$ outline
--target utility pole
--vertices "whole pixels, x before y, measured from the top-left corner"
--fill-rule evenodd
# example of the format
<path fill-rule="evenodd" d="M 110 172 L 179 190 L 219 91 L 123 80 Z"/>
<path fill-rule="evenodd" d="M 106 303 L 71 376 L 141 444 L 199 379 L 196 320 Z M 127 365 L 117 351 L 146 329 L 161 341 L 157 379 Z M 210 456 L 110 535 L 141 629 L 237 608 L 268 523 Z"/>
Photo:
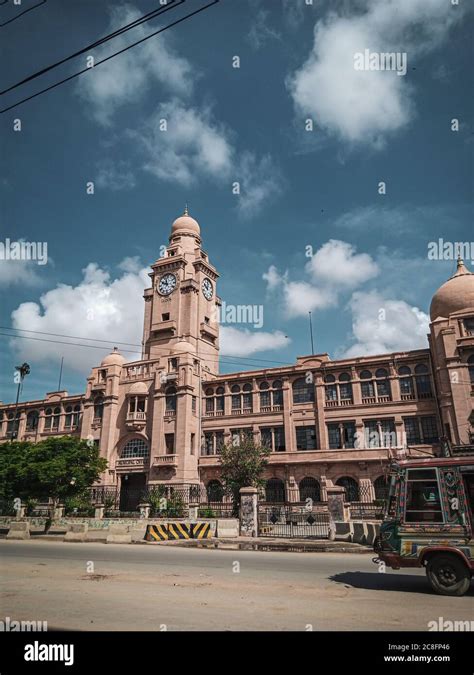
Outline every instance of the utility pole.
<path fill-rule="evenodd" d="M 311 311 L 308 312 L 309 316 L 310 333 L 311 345 L 311 354 L 314 354 L 313 332 L 312 325 L 312 315 Z"/>
<path fill-rule="evenodd" d="M 16 366 L 15 370 L 19 372 L 20 378 L 18 384 L 15 408 L 13 426 L 12 440 L 16 439 L 18 435 L 18 418 L 17 420 L 18 411 L 19 397 L 22 384 L 23 384 L 24 377 L 30 373 L 30 367 L 28 363 L 24 362 L 21 366 Z"/>

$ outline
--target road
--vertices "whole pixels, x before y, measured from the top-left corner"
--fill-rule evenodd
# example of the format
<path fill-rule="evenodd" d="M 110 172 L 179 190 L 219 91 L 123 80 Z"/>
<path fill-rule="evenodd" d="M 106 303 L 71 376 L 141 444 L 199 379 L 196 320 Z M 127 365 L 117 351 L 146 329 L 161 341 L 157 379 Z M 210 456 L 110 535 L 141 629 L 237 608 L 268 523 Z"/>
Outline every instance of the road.
<path fill-rule="evenodd" d="M 0 618 L 47 621 L 50 629 L 101 630 L 343 630 L 427 630 L 427 623 L 440 617 L 450 620 L 474 620 L 473 587 L 467 596 L 460 598 L 441 597 L 432 593 L 422 570 L 378 572 L 369 555 L 346 553 L 304 553 L 190 549 L 173 546 L 82 544 L 42 541 L 15 542 L 0 540 Z"/>

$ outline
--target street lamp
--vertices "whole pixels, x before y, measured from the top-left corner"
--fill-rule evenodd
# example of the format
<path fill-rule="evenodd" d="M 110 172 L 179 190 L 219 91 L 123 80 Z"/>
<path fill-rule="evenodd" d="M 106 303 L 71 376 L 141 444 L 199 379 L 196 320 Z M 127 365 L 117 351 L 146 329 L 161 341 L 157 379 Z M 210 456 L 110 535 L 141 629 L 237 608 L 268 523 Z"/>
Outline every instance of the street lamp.
<path fill-rule="evenodd" d="M 14 416 L 14 421 L 12 437 L 13 440 L 17 438 L 18 432 L 18 422 L 17 418 L 18 410 L 18 405 L 20 392 L 23 381 L 26 375 L 30 374 L 30 367 L 28 363 L 24 362 L 21 366 L 16 366 L 15 370 L 19 372 L 20 376 L 20 379 L 18 383 L 17 393 L 16 400 Z"/>

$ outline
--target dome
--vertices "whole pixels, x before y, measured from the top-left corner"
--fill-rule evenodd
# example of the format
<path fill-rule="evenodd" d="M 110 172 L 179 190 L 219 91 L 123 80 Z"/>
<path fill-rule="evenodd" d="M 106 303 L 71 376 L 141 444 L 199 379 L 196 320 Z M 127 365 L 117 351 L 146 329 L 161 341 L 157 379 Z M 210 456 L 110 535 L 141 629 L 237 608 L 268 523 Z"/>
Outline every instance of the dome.
<path fill-rule="evenodd" d="M 184 340 L 180 340 L 182 341 L 179 341 L 173 345 L 173 351 L 177 353 L 193 353 L 196 351 L 195 350 L 192 345 L 188 342 Z"/>
<path fill-rule="evenodd" d="M 129 390 L 128 394 L 131 395 L 148 395 L 148 388 L 144 382 L 137 382 L 133 383 Z"/>
<path fill-rule="evenodd" d="M 117 348 L 114 348 L 113 352 L 112 352 L 103 359 L 100 366 L 106 366 L 117 365 L 122 366 L 125 362 L 125 358 L 119 353 Z"/>
<path fill-rule="evenodd" d="M 432 321 L 440 317 L 447 318 L 452 313 L 470 308 L 474 308 L 474 275 L 466 268 L 462 259 L 458 257 L 456 273 L 437 290 L 432 299 L 430 310 L 430 316 Z"/>
<path fill-rule="evenodd" d="M 171 235 L 178 234 L 178 233 L 185 234 L 191 234 L 195 235 L 200 236 L 200 227 L 197 221 L 188 214 L 187 205 L 183 215 L 179 217 L 173 222 L 171 231 Z"/>

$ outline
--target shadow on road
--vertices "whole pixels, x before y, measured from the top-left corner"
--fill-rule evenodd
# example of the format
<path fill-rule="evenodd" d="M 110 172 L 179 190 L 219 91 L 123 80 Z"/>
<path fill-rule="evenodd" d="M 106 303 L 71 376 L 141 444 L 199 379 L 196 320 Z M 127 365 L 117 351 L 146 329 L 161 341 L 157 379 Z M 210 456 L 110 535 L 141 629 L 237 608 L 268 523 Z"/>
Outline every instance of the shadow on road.
<path fill-rule="evenodd" d="M 421 576 L 404 574 L 400 575 L 388 573 L 370 572 L 344 572 L 328 577 L 332 581 L 361 589 L 405 592 L 427 594 L 434 594 L 427 579 Z"/>

